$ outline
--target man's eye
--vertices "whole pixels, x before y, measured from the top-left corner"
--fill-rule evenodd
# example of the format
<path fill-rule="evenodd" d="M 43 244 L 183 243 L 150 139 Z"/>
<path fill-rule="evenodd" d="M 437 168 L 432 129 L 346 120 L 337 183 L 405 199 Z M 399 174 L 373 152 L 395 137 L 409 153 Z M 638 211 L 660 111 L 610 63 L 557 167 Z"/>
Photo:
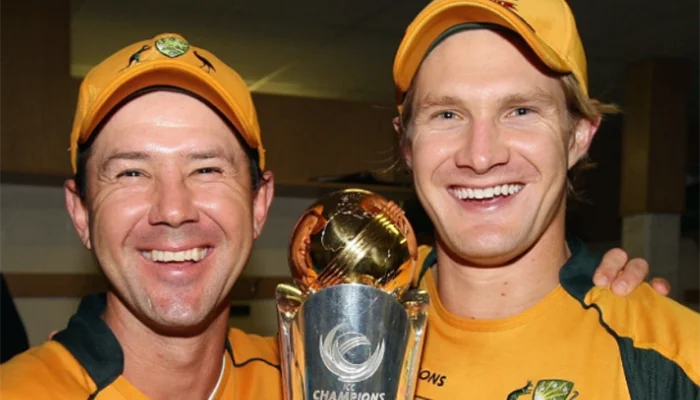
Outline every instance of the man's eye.
<path fill-rule="evenodd" d="M 517 108 L 511 112 L 511 115 L 516 116 L 522 116 L 530 114 L 534 111 L 533 110 L 529 108 L 524 107 L 520 107 L 518 108 Z"/>
<path fill-rule="evenodd" d="M 207 167 L 205 168 L 201 168 L 196 170 L 196 173 L 199 174 L 209 174 L 218 173 L 222 172 L 220 168 L 211 167 Z"/>
<path fill-rule="evenodd" d="M 443 111 L 445 112 L 440 112 L 438 115 L 439 118 L 444 119 L 454 119 L 455 117 L 455 113 L 450 111 Z"/>
<path fill-rule="evenodd" d="M 127 170 L 122 172 L 117 175 L 118 178 L 125 177 L 139 177 L 144 175 L 139 171 L 135 170 Z"/>

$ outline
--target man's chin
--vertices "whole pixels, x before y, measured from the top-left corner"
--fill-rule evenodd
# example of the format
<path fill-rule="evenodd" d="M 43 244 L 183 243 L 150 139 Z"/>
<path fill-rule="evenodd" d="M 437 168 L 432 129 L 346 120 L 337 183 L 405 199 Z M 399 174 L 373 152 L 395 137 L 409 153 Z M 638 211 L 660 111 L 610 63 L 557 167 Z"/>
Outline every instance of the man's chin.
<path fill-rule="evenodd" d="M 483 268 L 499 268 L 508 265 L 515 257 L 497 252 L 480 250 L 482 251 L 473 251 L 463 252 L 458 256 L 468 265 Z"/>
<path fill-rule="evenodd" d="M 490 268 L 496 268 L 506 266 L 517 260 L 526 250 L 520 249 L 509 241 L 491 240 L 482 242 L 474 241 L 467 243 L 456 243 L 450 246 L 444 250 L 453 258 L 463 264 L 477 267 Z"/>
<path fill-rule="evenodd" d="M 208 313 L 206 309 L 191 307 L 186 307 L 182 305 L 175 307 L 170 307 L 163 309 L 156 307 L 152 308 L 144 317 L 146 325 L 157 334 L 165 336 L 180 336 L 182 337 L 195 336 L 202 333 L 208 329 L 220 314 L 216 309 L 209 308 Z"/>

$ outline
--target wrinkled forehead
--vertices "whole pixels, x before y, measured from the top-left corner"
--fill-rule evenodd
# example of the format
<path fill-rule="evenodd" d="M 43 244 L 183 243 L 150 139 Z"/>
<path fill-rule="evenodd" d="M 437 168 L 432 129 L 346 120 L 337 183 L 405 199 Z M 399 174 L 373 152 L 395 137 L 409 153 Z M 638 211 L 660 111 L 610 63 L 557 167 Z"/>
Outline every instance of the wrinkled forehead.
<path fill-rule="evenodd" d="M 98 152 L 133 151 L 152 151 L 159 150 L 164 154 L 169 151 L 190 152 L 210 148 L 222 149 L 230 153 L 240 153 L 245 151 L 242 139 L 233 126 L 211 105 L 191 93 L 170 88 L 152 88 L 131 96 L 112 110 L 97 128 L 90 141 L 81 146 L 81 150 L 89 149 L 91 153 Z"/>

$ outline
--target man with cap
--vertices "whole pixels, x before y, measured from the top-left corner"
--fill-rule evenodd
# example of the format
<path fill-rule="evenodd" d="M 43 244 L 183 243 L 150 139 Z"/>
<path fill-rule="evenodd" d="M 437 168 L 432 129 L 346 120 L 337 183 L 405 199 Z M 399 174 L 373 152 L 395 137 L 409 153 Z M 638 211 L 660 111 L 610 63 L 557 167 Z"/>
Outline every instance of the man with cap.
<path fill-rule="evenodd" d="M 585 55 L 572 12 L 564 0 L 437 0 L 430 3 L 410 24 L 395 59 L 393 71 L 400 115 L 395 121 L 406 162 L 412 171 L 417 195 L 436 228 L 436 247 L 421 249 L 422 285 L 430 292 L 432 304 L 417 391 L 417 399 L 597 399 L 697 399 L 700 377 L 700 319 L 698 314 L 655 292 L 648 284 L 642 284 L 624 298 L 613 295 L 610 289 L 594 286 L 594 270 L 598 262 L 578 239 L 566 239 L 565 218 L 569 175 L 586 161 L 586 153 L 604 115 L 617 109 L 589 98 Z"/>
<path fill-rule="evenodd" d="M 265 170 L 265 156 L 256 114 L 249 91 L 240 76 L 208 51 L 192 46 L 178 34 L 164 34 L 122 49 L 95 67 L 82 82 L 71 138 L 71 160 L 76 179 L 68 180 L 64 188 L 68 211 L 84 245 L 91 250 L 111 285 L 108 293 L 85 297 L 66 328 L 44 344 L 18 356 L 2 366 L 2 399 L 273 399 L 282 397 L 276 342 L 228 328 L 231 289 L 249 257 L 254 240 L 260 235 L 273 195 L 273 175 Z"/>

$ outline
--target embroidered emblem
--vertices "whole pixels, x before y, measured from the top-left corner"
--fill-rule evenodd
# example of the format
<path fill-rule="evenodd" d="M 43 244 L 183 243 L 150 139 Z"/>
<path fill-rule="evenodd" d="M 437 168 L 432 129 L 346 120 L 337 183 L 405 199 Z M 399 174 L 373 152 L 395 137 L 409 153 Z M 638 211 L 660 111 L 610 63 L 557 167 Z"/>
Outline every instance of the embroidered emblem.
<path fill-rule="evenodd" d="M 148 45 L 143 45 L 140 49 L 131 55 L 128 62 L 128 65 L 121 70 L 122 71 L 130 67 L 133 63 L 137 63 L 140 62 L 141 53 L 152 48 Z"/>
<path fill-rule="evenodd" d="M 206 67 L 207 72 L 211 72 L 213 69 L 216 73 L 216 70 L 209 60 L 197 53 L 195 49 L 194 54 L 203 64 L 199 67 L 205 69 Z"/>
<path fill-rule="evenodd" d="M 182 39 L 177 37 L 168 36 L 158 39 L 155 44 L 158 51 L 162 54 L 167 56 L 171 58 L 175 58 L 180 56 L 186 53 L 189 49 L 189 43 Z"/>
<path fill-rule="evenodd" d="M 531 381 L 527 381 L 527 384 L 523 387 L 512 392 L 507 396 L 506 400 L 517 400 L 518 398 L 532 393 L 532 399 L 537 400 L 573 400 L 578 397 L 579 393 L 578 391 L 572 391 L 574 384 L 573 382 L 556 379 L 548 379 L 538 381 L 533 391 Z"/>

